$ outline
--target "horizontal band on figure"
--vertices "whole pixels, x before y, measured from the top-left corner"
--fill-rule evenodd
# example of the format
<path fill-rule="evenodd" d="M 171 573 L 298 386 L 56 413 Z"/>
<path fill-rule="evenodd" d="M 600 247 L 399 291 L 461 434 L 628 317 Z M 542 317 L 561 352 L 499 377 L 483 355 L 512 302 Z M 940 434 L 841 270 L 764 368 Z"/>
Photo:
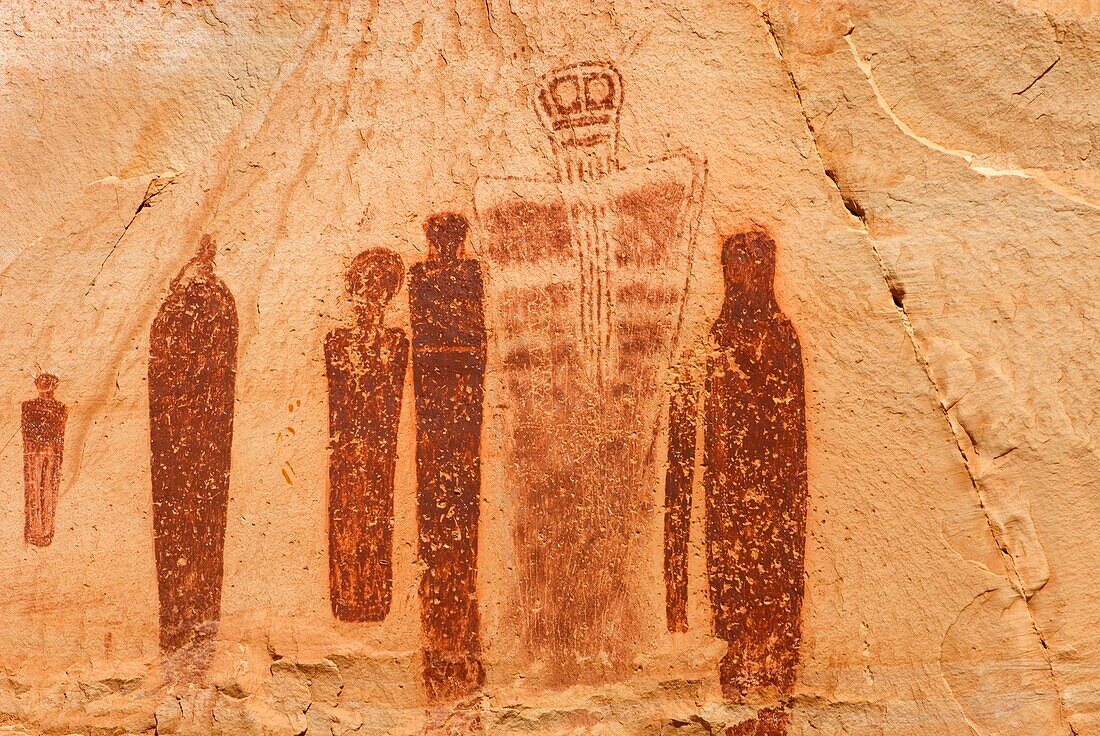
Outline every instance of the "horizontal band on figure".
<path fill-rule="evenodd" d="M 439 353 L 461 353 L 476 354 L 486 352 L 484 347 L 468 345 L 418 345 L 414 342 L 413 347 L 414 351 L 418 352 Z"/>
<path fill-rule="evenodd" d="M 611 141 L 611 134 L 593 134 L 588 136 L 580 137 L 563 138 L 558 141 L 561 145 L 568 147 L 591 147 L 603 143 Z"/>
<path fill-rule="evenodd" d="M 612 120 L 610 115 L 598 115 L 596 116 L 572 117 L 566 119 L 553 121 L 552 128 L 556 131 L 569 128 L 577 128 L 592 125 L 605 125 L 610 124 Z"/>

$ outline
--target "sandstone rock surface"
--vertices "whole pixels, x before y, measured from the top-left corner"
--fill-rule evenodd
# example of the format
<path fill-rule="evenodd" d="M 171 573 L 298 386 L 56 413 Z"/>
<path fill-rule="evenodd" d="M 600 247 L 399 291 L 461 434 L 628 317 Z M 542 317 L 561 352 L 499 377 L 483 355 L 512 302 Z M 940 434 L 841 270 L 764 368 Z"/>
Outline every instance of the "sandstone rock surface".
<path fill-rule="evenodd" d="M 1100 734 L 1100 596 L 1093 581 L 1100 537 L 1094 422 L 1100 228 L 1100 6 L 1086 0 L 655 2 L 270 2 L 13 3 L 0 11 L 2 90 L 0 293 L 0 572 L 0 728 L 28 734 L 1020 734 Z M 153 479 L 173 457 L 149 453 L 167 420 L 218 432 L 229 447 L 218 615 L 189 648 L 164 645 L 163 536 Z M 393 496 L 370 496 L 392 541 L 372 548 L 392 586 L 381 615 L 342 616 L 332 604 L 330 484 L 335 452 L 329 338 L 359 334 L 344 365 L 360 393 L 391 402 L 393 451 L 377 450 Z M 797 401 L 805 449 L 765 432 L 746 463 L 786 480 L 756 485 L 764 520 L 804 482 L 803 501 L 784 512 L 779 557 L 749 566 L 766 546 L 714 532 L 719 490 L 739 489 L 703 450 L 716 425 L 677 401 L 693 385 L 713 412 L 715 391 L 755 397 L 738 416 L 762 426 Z M 27 435 L 20 411 L 42 373 L 59 377 L 55 395 L 67 408 L 54 534 L 48 546 L 24 542 Z M 386 249 L 423 274 L 479 271 L 484 281 L 484 344 L 475 326 L 427 334 L 405 280 L 393 287 L 366 249 Z M 713 544 L 741 560 L 739 574 L 766 587 L 771 564 L 803 582 L 759 598 L 760 610 L 797 622 L 791 684 L 773 641 L 724 635 Z M 739 293 L 730 257 L 764 258 L 774 242 L 774 303 L 759 314 L 788 321 L 787 362 L 767 359 L 764 338 L 743 353 L 714 342 L 714 322 Z M 235 351 L 200 349 L 163 421 L 149 352 L 205 344 L 188 326 L 215 280 L 233 297 Z M 666 468 L 690 438 L 686 475 L 683 621 L 666 615 Z M 205 367 L 233 362 L 232 437 L 201 420 Z M 471 223 L 462 268 L 438 266 L 446 238 L 423 224 L 433 213 L 461 213 Z M 478 525 L 471 543 L 469 509 L 424 489 L 476 466 Z M 424 610 L 471 595 L 478 615 L 425 625 Z M 447 564 L 476 551 L 476 587 L 446 589 Z M 477 358 L 429 364 L 463 382 L 413 380 L 426 354 Z M 427 641 L 472 624 L 480 638 L 457 653 Z M 479 462 L 448 465 L 458 431 L 473 432 Z M 467 417 L 471 375 L 485 384 L 481 429 Z M 445 698 L 424 673 L 432 656 L 455 687 Z M 757 687 L 731 688 L 729 662 L 751 668 Z M 443 458 L 430 474 L 416 464 L 434 447 Z M 427 502 L 442 536 L 425 542 Z M 348 428 L 381 426 L 361 407 Z M 376 392 L 387 369 L 400 402 Z M 401 334 L 411 339 L 409 371 L 398 360 Z M 179 303 L 178 324 L 162 329 L 166 305 Z M 339 456 L 368 459 L 384 439 Z M 791 379 L 792 343 L 804 375 Z"/>

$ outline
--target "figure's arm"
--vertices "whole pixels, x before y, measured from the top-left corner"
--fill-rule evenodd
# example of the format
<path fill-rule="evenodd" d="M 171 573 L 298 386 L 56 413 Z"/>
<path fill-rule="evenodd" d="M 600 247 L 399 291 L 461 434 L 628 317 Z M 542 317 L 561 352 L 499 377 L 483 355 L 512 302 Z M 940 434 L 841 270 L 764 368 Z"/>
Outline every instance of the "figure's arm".
<path fill-rule="evenodd" d="M 57 425 L 56 444 L 55 449 L 57 460 L 59 466 L 57 472 L 60 473 L 60 464 L 63 458 L 65 434 L 67 419 L 67 408 L 64 404 L 59 402 L 59 409 L 57 421 Z"/>
<path fill-rule="evenodd" d="M 672 388 L 669 407 L 668 459 L 665 483 L 665 546 L 666 620 L 669 631 L 680 632 L 687 630 L 688 567 L 688 554 L 696 446 L 697 419 L 700 406 L 701 387 L 691 361 L 688 357 Z"/>
<path fill-rule="evenodd" d="M 391 372 L 390 379 L 397 398 L 396 404 L 398 417 L 400 415 L 404 397 L 406 380 L 409 367 L 410 344 L 409 339 L 403 330 L 394 330 L 394 346 L 389 368 Z"/>
<path fill-rule="evenodd" d="M 324 343 L 324 353 L 326 372 L 326 388 L 328 421 L 329 451 L 335 449 L 339 443 L 340 423 L 340 411 L 339 407 L 341 383 L 341 356 L 337 329 L 327 333 Z"/>
<path fill-rule="evenodd" d="M 783 331 L 784 341 L 775 348 L 783 357 L 782 365 L 778 370 L 784 387 L 780 394 L 784 400 L 776 405 L 777 423 L 786 444 L 784 451 L 787 460 L 784 466 L 785 480 L 792 503 L 795 516 L 804 525 L 808 492 L 807 485 L 807 445 L 806 404 L 804 370 L 800 344 L 794 328 L 787 322 Z"/>

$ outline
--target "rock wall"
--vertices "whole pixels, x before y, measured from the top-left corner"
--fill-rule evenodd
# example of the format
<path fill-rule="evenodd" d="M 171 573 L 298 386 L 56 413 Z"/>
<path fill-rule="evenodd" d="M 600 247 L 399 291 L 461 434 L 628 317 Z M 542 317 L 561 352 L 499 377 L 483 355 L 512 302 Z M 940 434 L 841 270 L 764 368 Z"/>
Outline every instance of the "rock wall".
<path fill-rule="evenodd" d="M 271 2 L 14 3 L 0 11 L 4 119 L 0 357 L 0 571 L 0 730 L 33 734 L 1084 734 L 1100 732 L 1100 607 L 1090 563 L 1100 555 L 1094 442 L 1097 262 L 1100 8 L 1086 0 L 745 2 Z"/>

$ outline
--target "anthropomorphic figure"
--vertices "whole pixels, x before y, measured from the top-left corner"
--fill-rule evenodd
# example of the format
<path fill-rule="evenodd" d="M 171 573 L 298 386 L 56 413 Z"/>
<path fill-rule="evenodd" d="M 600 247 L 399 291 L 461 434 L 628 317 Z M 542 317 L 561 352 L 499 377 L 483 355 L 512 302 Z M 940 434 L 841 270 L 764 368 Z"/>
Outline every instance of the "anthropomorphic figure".
<path fill-rule="evenodd" d="M 610 682 L 632 677 L 638 657 L 653 648 L 647 632 L 660 631 L 662 612 L 651 604 L 649 570 L 651 530 L 658 525 L 659 462 L 653 450 L 659 435 L 665 398 L 665 372 L 676 345 L 704 179 L 703 161 L 684 151 L 624 168 L 617 159 L 617 142 L 625 83 L 613 64 L 598 62 L 569 65 L 541 76 L 531 102 L 545 128 L 556 165 L 555 180 L 481 178 L 474 191 L 488 269 L 487 296 L 504 387 L 502 462 L 510 507 L 516 588 L 510 619 L 518 631 L 518 665 L 549 688 Z"/>
<path fill-rule="evenodd" d="M 148 376 L 154 540 L 160 607 L 160 645 L 165 654 L 207 642 L 216 633 L 220 616 L 224 541 L 227 518 L 237 359 L 238 323 L 234 299 L 228 287 L 214 274 L 214 240 L 205 235 L 199 254 L 176 277 L 151 326 Z"/>
<path fill-rule="evenodd" d="M 705 538 L 710 596 L 716 635 L 729 644 L 719 670 L 724 697 L 734 702 L 772 701 L 781 706 L 760 710 L 759 718 L 730 728 L 729 736 L 785 734 L 787 719 L 783 704 L 793 688 L 800 648 L 807 505 L 805 396 L 801 347 L 792 325 L 780 309 L 774 297 L 775 243 L 765 232 L 753 229 L 727 238 L 722 253 L 726 300 L 711 332 L 712 351 L 706 361 L 704 446 Z M 683 610 L 692 468 L 694 464 L 695 400 L 688 381 L 672 406 L 666 510 L 666 580 L 669 584 L 669 627 L 675 629 L 687 628 Z"/>
<path fill-rule="evenodd" d="M 346 277 L 346 289 L 355 304 L 355 325 L 334 330 L 326 337 L 325 356 L 328 381 L 330 447 L 329 470 L 329 576 L 331 609 L 337 619 L 352 622 L 377 622 L 386 618 L 392 599 L 392 552 L 397 432 L 409 346 L 403 329 L 384 327 L 384 311 L 403 283 L 404 269 L 399 256 L 388 249 L 365 250 L 352 262 Z"/>
<path fill-rule="evenodd" d="M 26 544 L 43 547 L 51 545 L 54 534 L 56 508 L 60 484 L 67 408 L 53 396 L 59 380 L 54 374 L 42 373 L 35 378 L 38 397 L 21 403 L 21 424 L 24 452 L 25 523 L 24 536 Z"/>
<path fill-rule="evenodd" d="M 481 476 L 480 453 L 486 356 L 482 277 L 478 261 L 465 257 L 464 247 L 469 225 L 464 215 L 447 213 L 430 216 L 423 226 L 428 243 L 427 260 L 411 267 L 409 291 L 412 337 L 412 356 L 417 424 L 418 554 L 426 567 L 420 583 L 420 610 L 424 643 L 424 679 L 432 700 L 452 700 L 474 693 L 483 683 L 477 588 L 477 553 Z"/>

